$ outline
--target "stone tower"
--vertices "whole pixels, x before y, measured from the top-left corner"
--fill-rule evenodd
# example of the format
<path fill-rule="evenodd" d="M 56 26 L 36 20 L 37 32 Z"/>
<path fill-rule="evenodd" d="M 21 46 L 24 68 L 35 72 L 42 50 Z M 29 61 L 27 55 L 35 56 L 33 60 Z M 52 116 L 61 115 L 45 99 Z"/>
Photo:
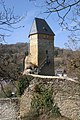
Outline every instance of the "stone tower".
<path fill-rule="evenodd" d="M 32 25 L 29 35 L 30 43 L 30 55 L 29 53 L 30 58 L 30 62 L 35 65 L 37 66 L 38 74 L 47 75 L 54 75 L 54 33 L 49 26 L 45 20 L 40 18 L 35 18 Z"/>

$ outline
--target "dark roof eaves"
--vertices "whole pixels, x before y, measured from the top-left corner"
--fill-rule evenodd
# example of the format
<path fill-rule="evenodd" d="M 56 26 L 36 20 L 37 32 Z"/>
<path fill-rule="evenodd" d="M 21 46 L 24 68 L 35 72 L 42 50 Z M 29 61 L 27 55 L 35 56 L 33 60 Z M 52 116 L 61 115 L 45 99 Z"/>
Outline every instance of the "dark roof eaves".
<path fill-rule="evenodd" d="M 55 36 L 54 32 L 53 34 L 47 33 L 49 34 L 45 33 L 37 33 L 39 32 L 35 33 L 29 34 L 28 38 L 29 37 L 32 35 L 37 34 L 42 34 Z"/>

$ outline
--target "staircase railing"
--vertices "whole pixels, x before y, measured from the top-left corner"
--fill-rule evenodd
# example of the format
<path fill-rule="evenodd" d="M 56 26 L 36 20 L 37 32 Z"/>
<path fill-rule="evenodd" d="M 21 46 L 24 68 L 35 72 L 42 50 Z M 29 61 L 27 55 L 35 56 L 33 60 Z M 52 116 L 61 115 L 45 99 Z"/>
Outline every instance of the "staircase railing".
<path fill-rule="evenodd" d="M 42 62 L 38 68 L 38 72 L 40 72 L 40 71 L 44 66 L 46 63 L 46 57 Z"/>

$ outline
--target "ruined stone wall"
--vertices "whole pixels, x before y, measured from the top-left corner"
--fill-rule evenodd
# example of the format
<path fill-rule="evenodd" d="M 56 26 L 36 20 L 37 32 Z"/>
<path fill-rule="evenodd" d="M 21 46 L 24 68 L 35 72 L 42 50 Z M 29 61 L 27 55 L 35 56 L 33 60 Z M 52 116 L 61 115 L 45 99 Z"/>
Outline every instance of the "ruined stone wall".
<path fill-rule="evenodd" d="M 33 79 L 29 87 L 30 88 L 27 88 L 21 98 L 20 111 L 20 115 L 22 116 L 26 115 L 29 111 L 30 109 L 30 105 L 32 98 L 32 97 L 34 90 L 35 85 L 39 83 L 40 82 L 41 82 L 45 85 L 47 85 L 53 88 L 53 97 L 55 102 L 59 108 L 60 110 L 60 112 L 62 115 L 63 116 L 70 118 L 73 120 L 80 120 L 80 85 L 74 81 L 67 80 L 65 79 L 49 78 L 49 77 L 47 78 L 33 77 Z"/>
<path fill-rule="evenodd" d="M 9 99 L 11 98 L 0 98 L 0 120 L 17 120 L 19 112 L 19 99 L 15 98 Z"/>

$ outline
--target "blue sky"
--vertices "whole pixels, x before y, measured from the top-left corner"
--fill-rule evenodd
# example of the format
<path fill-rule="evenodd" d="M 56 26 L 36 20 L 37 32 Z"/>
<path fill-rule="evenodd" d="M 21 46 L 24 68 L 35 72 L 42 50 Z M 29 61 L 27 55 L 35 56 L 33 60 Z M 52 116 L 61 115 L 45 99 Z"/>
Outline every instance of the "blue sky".
<path fill-rule="evenodd" d="M 62 31 L 59 25 L 58 26 L 58 21 L 56 20 L 56 16 L 55 14 L 50 16 L 47 19 L 47 14 L 42 14 L 43 11 L 45 11 L 44 7 L 39 7 L 35 6 L 35 4 L 34 0 L 32 0 L 30 3 L 29 0 L 5 0 L 6 6 L 12 8 L 13 8 L 14 5 L 14 11 L 15 15 L 18 15 L 23 16 L 27 13 L 26 17 L 19 23 L 18 22 L 17 26 L 22 26 L 21 28 L 17 29 L 16 28 L 13 32 L 9 33 L 11 34 L 11 36 L 6 38 L 7 43 L 10 44 L 14 44 L 18 42 L 29 42 L 28 36 L 29 34 L 29 32 L 31 28 L 32 23 L 35 17 L 37 17 L 45 19 L 53 31 L 54 31 L 55 35 L 55 40 L 54 42 L 55 46 L 62 48 L 66 47 L 65 46 L 64 44 L 67 42 L 68 38 L 67 35 L 68 37 L 68 32 L 66 31 Z M 44 0 L 40 0 L 37 5 L 40 5 L 43 1 Z"/>

